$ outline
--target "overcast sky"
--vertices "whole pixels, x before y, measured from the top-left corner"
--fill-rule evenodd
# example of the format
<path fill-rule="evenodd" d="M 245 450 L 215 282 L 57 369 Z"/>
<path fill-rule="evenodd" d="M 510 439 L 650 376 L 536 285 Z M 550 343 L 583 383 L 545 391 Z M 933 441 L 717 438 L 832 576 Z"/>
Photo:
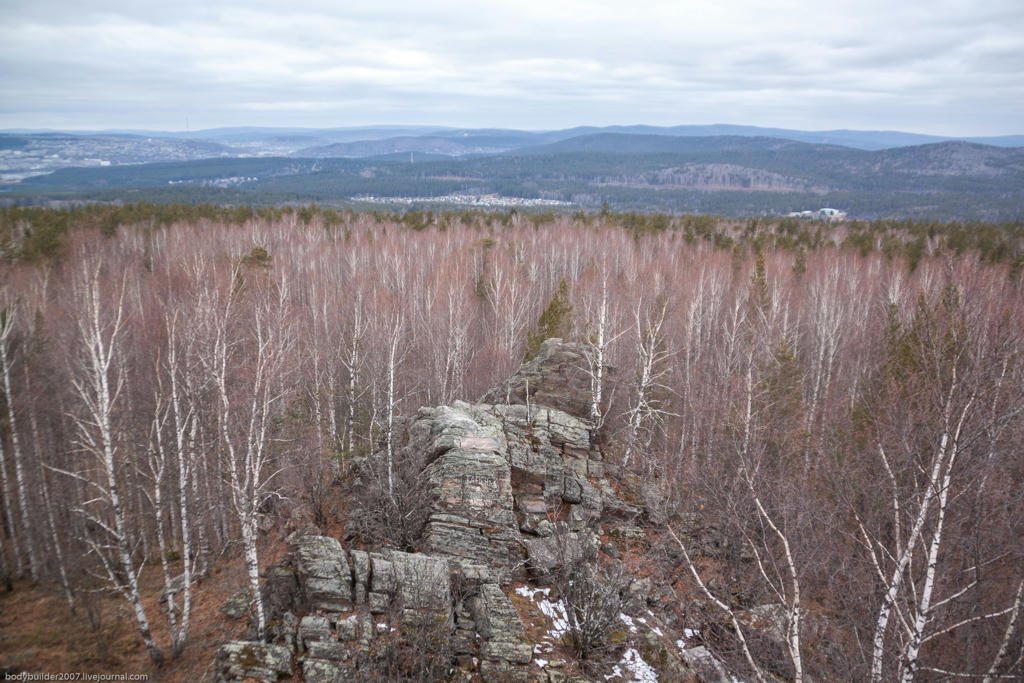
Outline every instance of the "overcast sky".
<path fill-rule="evenodd" d="M 202 0 L 99 2 L 84 0 L 0 0 L 0 128 L 140 128 L 170 130 L 194 129 L 250 125 L 329 127 L 374 124 L 410 124 L 551 129 L 580 125 L 729 123 L 809 129 L 887 129 L 955 136 L 1024 134 L 1024 0 L 790 0 L 575 1 L 571 0 L 296 2 Z"/>

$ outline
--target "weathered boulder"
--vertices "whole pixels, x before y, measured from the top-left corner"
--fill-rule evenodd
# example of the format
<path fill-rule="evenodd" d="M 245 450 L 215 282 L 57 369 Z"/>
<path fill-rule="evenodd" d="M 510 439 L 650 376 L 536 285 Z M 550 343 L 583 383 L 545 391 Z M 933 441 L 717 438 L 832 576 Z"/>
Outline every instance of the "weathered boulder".
<path fill-rule="evenodd" d="M 248 614 L 251 602 L 251 593 L 247 589 L 233 594 L 226 599 L 221 608 L 223 613 L 231 619 L 240 619 Z"/>
<path fill-rule="evenodd" d="M 737 611 L 736 618 L 747 630 L 750 647 L 755 656 L 766 663 L 766 669 L 783 677 L 792 677 L 793 673 L 789 663 L 787 628 L 790 616 L 786 606 L 780 603 L 770 603 L 755 606 L 747 610 Z M 802 610 L 802 624 L 805 631 L 813 630 L 806 612 Z"/>
<path fill-rule="evenodd" d="M 657 484 L 634 473 L 628 473 L 621 479 L 622 495 L 626 501 L 640 507 L 647 519 L 656 524 L 662 524 L 667 521 L 665 496 Z"/>
<path fill-rule="evenodd" d="M 527 567 L 531 578 L 536 582 L 543 584 L 551 581 L 554 573 L 563 567 L 577 562 L 584 557 L 588 540 L 575 532 L 569 532 L 563 527 L 548 537 L 528 538 L 523 538 L 527 556 Z"/>
<path fill-rule="evenodd" d="M 357 678 L 357 673 L 355 667 L 341 662 L 310 658 L 305 658 L 302 663 L 303 675 L 307 683 L 345 683 Z"/>
<path fill-rule="evenodd" d="M 678 649 L 672 645 L 670 641 L 652 630 L 645 629 L 636 640 L 636 645 L 644 661 L 655 668 L 661 680 L 678 682 L 693 681 L 697 678 L 695 672 L 691 670 L 678 654 Z"/>
<path fill-rule="evenodd" d="M 734 679 L 730 677 L 722 662 L 703 646 L 693 648 L 685 649 L 681 652 L 682 661 L 696 674 L 696 679 L 702 683 L 731 683 Z"/>
<path fill-rule="evenodd" d="M 635 579 L 628 586 L 626 593 L 623 597 L 623 607 L 625 611 L 631 614 L 637 614 L 646 609 L 648 597 L 650 596 L 653 586 L 653 581 L 648 577 L 639 579 Z"/>
<path fill-rule="evenodd" d="M 263 643 L 242 641 L 232 641 L 220 647 L 216 655 L 214 681 L 234 681 L 248 678 L 269 683 L 274 683 L 282 676 L 292 676 L 292 653 L 287 647 Z"/>
<path fill-rule="evenodd" d="M 580 418 L 589 418 L 591 402 L 591 361 L 593 353 L 589 346 L 577 343 L 563 343 L 561 339 L 554 338 L 543 341 L 536 357 L 524 363 L 514 375 L 489 391 L 481 401 L 485 403 L 521 404 L 526 405 L 539 404 L 554 407 Z"/>
<path fill-rule="evenodd" d="M 602 499 L 602 509 L 601 513 L 603 518 L 615 518 L 627 522 L 632 522 L 639 518 L 643 510 L 620 499 L 608 480 L 603 478 L 598 480 L 599 491 Z"/>
<path fill-rule="evenodd" d="M 338 613 L 351 611 L 353 607 L 351 573 L 345 553 L 337 539 L 323 536 L 305 536 L 297 539 L 295 555 L 298 580 L 310 610 L 328 613 Z"/>
<path fill-rule="evenodd" d="M 297 635 L 299 620 L 292 612 L 285 612 L 279 620 L 268 623 L 267 627 L 266 640 L 269 642 L 279 642 L 284 644 L 293 653 L 297 651 Z"/>

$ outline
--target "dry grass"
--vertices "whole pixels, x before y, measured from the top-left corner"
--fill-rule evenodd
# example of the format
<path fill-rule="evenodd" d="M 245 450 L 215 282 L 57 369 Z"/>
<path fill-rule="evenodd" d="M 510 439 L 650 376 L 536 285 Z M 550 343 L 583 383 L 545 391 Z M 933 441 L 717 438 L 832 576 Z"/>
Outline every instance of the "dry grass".
<path fill-rule="evenodd" d="M 204 579 L 194 585 L 192 611 L 187 644 L 183 655 L 158 669 L 151 662 L 138 631 L 128 603 L 118 595 L 108 592 L 98 592 L 82 595 L 76 614 L 72 614 L 55 585 L 32 586 L 26 581 L 16 581 L 14 591 L 0 593 L 0 666 L 28 672 L 135 673 L 148 674 L 152 681 L 198 681 L 210 679 L 211 666 L 218 646 L 230 640 L 245 637 L 245 622 L 228 619 L 221 611 L 222 604 L 230 595 L 247 587 L 242 558 L 238 556 L 218 563 Z M 158 643 L 166 658 L 170 655 L 170 637 L 165 613 L 158 602 L 163 585 L 160 570 L 157 565 L 146 567 L 142 577 L 143 603 Z M 285 545 L 272 533 L 261 549 L 261 567 L 279 560 Z"/>

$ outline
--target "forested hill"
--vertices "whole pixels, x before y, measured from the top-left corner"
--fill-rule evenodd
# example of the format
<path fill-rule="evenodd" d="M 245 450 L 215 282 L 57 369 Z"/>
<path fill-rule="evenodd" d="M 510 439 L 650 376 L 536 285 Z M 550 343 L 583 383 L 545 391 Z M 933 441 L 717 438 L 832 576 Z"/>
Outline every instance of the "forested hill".
<path fill-rule="evenodd" d="M 367 200 L 411 204 L 436 203 L 454 195 L 519 200 L 557 201 L 590 211 L 606 205 L 614 210 L 757 216 L 833 207 L 857 218 L 922 218 L 946 220 L 1018 220 L 1024 217 L 1024 147 L 1003 147 L 963 141 L 946 141 L 874 151 L 773 137 L 722 135 L 704 137 L 622 132 L 588 132 L 567 137 L 557 133 L 532 136 L 511 131 L 470 131 L 342 141 L 303 147 L 297 153 L 278 156 L 229 156 L 225 145 L 182 141 L 157 163 L 130 164 L 118 161 L 99 166 L 63 168 L 0 185 L 0 200 L 35 203 L 52 200 L 191 202 L 267 205 L 295 202 L 354 204 Z M 9 136 L 5 155 L 23 154 L 28 146 Z M 220 154 L 212 159 L 189 159 L 186 154 Z M 141 138 L 133 138 L 130 149 L 144 144 Z"/>
<path fill-rule="evenodd" d="M 946 220 L 1019 220 L 1024 218 L 1024 149 L 951 141 L 873 151 L 765 137 L 722 136 L 692 137 L 604 132 L 578 136 L 500 153 L 486 152 L 511 141 L 497 132 L 464 139 L 433 137 L 429 153 L 403 153 L 402 138 L 343 143 L 307 149 L 316 158 L 276 157 L 222 158 L 133 165 L 62 169 L 7 185 L 5 194 L 16 202 L 55 199 L 198 201 L 233 204 L 274 204 L 288 201 L 350 203 L 366 199 L 411 198 L 426 201 L 455 194 L 564 201 L 585 210 L 607 205 L 613 209 L 744 216 L 774 215 L 829 206 L 863 219 L 911 217 Z M 380 153 L 358 158 L 337 158 L 344 150 Z M 475 155 L 449 156 L 456 150 L 476 150 Z"/>

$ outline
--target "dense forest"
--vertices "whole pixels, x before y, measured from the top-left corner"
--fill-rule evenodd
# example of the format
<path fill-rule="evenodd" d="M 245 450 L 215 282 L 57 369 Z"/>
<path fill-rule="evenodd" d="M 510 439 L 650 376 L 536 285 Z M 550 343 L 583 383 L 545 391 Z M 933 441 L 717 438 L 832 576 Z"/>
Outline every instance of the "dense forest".
<path fill-rule="evenodd" d="M 131 204 L 58 210 L 10 207 L 0 211 L 0 476 L 0 569 L 9 589 L 18 578 L 59 592 L 69 611 L 82 611 L 99 588 L 122 597 L 154 663 L 189 655 L 192 578 L 234 557 L 258 591 L 266 518 L 286 518 L 299 508 L 321 523 L 333 513 L 351 464 L 391 445 L 399 416 L 459 399 L 474 401 L 514 371 L 542 338 L 558 336 L 591 346 L 609 372 L 595 375 L 595 417 L 606 457 L 620 477 L 639 476 L 656 486 L 665 501 L 659 540 L 652 553 L 665 577 L 726 616 L 767 599 L 785 606 L 783 671 L 791 678 L 870 680 L 1009 679 L 1024 676 L 1020 609 L 1024 592 L 1024 227 L 1019 223 L 828 222 L 614 213 L 545 214 L 462 212 L 360 213 L 327 209 Z M 737 627 L 709 632 L 707 642 L 743 677 L 761 670 Z M 697 516 L 735 540 L 712 557 L 684 544 L 682 528 Z M 165 610 L 150 609 L 138 576 L 157 572 L 168 596 Z"/>

